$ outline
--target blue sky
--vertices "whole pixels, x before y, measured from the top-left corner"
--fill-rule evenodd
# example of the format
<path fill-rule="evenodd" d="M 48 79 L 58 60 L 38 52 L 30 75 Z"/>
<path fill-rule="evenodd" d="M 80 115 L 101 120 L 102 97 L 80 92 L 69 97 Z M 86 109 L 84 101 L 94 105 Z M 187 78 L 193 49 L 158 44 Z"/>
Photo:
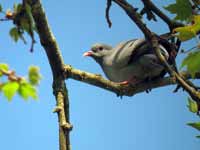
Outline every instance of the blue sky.
<path fill-rule="evenodd" d="M 127 97 L 119 98 L 113 93 L 76 81 L 70 79 L 67 83 L 70 100 L 70 120 L 74 127 L 71 133 L 71 142 L 73 150 L 128 150 L 132 149 L 143 150 L 189 150 L 187 149 L 196 150 L 200 148 L 199 140 L 194 137 L 199 132 L 185 125 L 187 122 L 199 120 L 187 110 L 187 94 L 181 91 L 175 94 L 172 92 L 176 86 L 170 86 L 158 89 L 154 89 L 151 93 L 141 93 L 131 97 Z M 55 104 L 55 100 L 52 94 L 51 84 L 52 80 L 51 71 L 43 48 L 40 46 L 38 37 L 33 53 L 29 53 L 29 44 L 24 46 L 21 41 L 16 44 L 12 41 L 8 35 L 9 29 L 13 24 L 6 22 L 0 22 L 0 53 L 0 62 L 8 63 L 12 69 L 16 70 L 17 74 L 22 75 L 26 75 L 28 66 L 32 64 L 40 67 L 43 78 L 38 88 L 39 94 L 39 101 L 30 100 L 26 102 L 16 95 L 12 102 L 8 102 L 2 94 L 0 94 L 0 116 L 1 120 L 0 127 L 0 149 L 11 150 L 27 150 L 44 149 L 53 150 L 58 149 L 58 132 L 57 115 L 52 113 Z M 104 15 L 106 1 L 80 1 L 82 0 L 72 1 L 61 0 L 59 1 L 43 1 L 43 3 L 50 25 L 59 45 L 66 64 L 70 64 L 75 67 L 90 72 L 103 74 L 101 68 L 90 58 L 87 59 L 82 57 L 82 53 L 89 49 L 91 45 L 97 42 L 108 43 L 113 46 L 119 42 L 135 38 L 141 38 L 143 35 L 119 7 L 113 5 L 110 15 L 113 23 L 112 29 L 109 29 L 105 20 Z M 155 33 L 163 33 L 168 29 L 163 23 L 149 23 L 148 25 Z M 20 1 L 8 0 L 1 0 L 0 2 L 4 8 L 12 8 L 12 4 Z M 156 0 L 156 4 L 160 6 L 167 4 L 173 0 L 160 1 Z M 188 47 L 195 41 L 191 41 L 183 45 Z M 130 2 L 138 6 L 142 5 L 137 2 Z M 180 62 L 182 55 L 176 59 Z"/>

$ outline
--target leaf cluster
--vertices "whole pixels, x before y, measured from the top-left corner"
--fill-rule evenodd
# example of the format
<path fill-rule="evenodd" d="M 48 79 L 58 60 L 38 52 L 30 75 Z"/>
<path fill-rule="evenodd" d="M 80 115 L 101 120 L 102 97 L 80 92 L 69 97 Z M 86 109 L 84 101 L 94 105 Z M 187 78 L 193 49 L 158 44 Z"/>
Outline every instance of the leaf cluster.
<path fill-rule="evenodd" d="M 26 45 L 26 41 L 24 37 L 24 33 L 27 33 L 31 38 L 32 42 L 31 51 L 33 51 L 33 45 L 35 42 L 34 35 L 34 31 L 36 31 L 37 32 L 34 20 L 31 11 L 31 6 L 25 3 L 26 4 L 14 4 L 13 8 L 13 12 L 11 12 L 12 16 L 11 14 L 12 17 L 11 17 L 13 21 L 14 27 L 13 26 L 10 30 L 10 35 L 15 42 L 17 42 L 20 38 Z M 8 12 L 7 13 L 8 15 Z"/>
<path fill-rule="evenodd" d="M 199 46 L 200 44 L 198 35 L 200 32 L 200 20 L 199 9 L 200 1 L 198 0 L 191 0 L 193 1 L 187 0 L 176 0 L 176 2 L 165 7 L 164 8 L 170 12 L 170 13 L 175 15 L 174 20 L 177 20 L 182 22 L 185 23 L 185 26 L 176 28 L 173 30 L 174 36 L 178 38 L 181 42 L 187 41 L 193 38 L 197 38 L 197 46 L 196 46 L 188 51 L 188 54 L 182 62 L 181 67 L 181 69 L 184 68 L 189 72 L 190 72 L 193 78 L 195 77 L 195 73 L 199 71 L 200 71 L 200 53 Z M 188 108 L 190 112 L 194 113 L 199 115 L 199 107 L 197 103 L 197 102 L 190 98 L 188 98 Z M 199 130 L 200 132 L 200 122 L 196 122 L 192 123 L 188 123 L 188 125 Z M 197 136 L 197 138 L 200 138 L 200 136 Z"/>
<path fill-rule="evenodd" d="M 13 97 L 16 93 L 20 95 L 24 100 L 26 100 L 30 97 L 34 99 L 38 99 L 36 87 L 34 86 L 38 85 L 41 78 L 41 76 L 39 72 L 39 68 L 35 66 L 31 66 L 29 67 L 28 78 L 28 82 L 25 78 L 19 77 L 18 77 L 11 71 L 9 71 L 9 67 L 7 64 L 1 63 L 0 66 L 0 90 L 9 101 L 11 101 Z M 3 77 L 7 77 L 7 79 L 6 81 L 2 81 L 3 79 Z"/>

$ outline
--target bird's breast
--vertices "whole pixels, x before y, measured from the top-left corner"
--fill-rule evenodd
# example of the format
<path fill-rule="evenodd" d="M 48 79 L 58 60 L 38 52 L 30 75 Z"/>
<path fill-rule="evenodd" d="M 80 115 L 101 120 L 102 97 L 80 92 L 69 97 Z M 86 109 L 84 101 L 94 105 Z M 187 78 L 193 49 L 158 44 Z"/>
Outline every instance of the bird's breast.
<path fill-rule="evenodd" d="M 121 82 L 126 81 L 130 79 L 134 76 L 137 77 L 141 76 L 141 74 L 143 71 L 142 72 L 142 67 L 135 65 L 131 66 L 130 66 L 123 68 L 115 68 L 110 66 L 106 66 L 102 67 L 103 70 L 105 74 L 108 79 L 114 82 Z"/>

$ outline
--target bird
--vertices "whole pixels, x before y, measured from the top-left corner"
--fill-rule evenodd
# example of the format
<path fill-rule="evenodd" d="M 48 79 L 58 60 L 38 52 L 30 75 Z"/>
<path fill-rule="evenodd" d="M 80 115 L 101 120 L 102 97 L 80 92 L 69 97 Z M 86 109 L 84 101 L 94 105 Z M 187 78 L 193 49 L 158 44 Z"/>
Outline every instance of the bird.
<path fill-rule="evenodd" d="M 120 84 L 127 85 L 127 84 L 132 85 L 136 85 L 142 82 L 145 82 L 152 79 L 163 76 L 166 72 L 164 67 L 160 62 L 155 53 L 153 49 L 149 46 L 148 42 L 144 39 L 132 39 L 134 40 L 129 40 L 118 44 L 114 47 L 111 46 L 106 44 L 101 43 L 97 43 L 93 45 L 89 51 L 84 52 L 83 56 L 88 56 L 94 59 L 101 67 L 105 75 L 109 80 Z M 159 43 L 159 48 L 160 46 L 161 53 L 165 58 L 166 60 L 170 62 L 171 58 L 171 51 L 166 43 Z"/>

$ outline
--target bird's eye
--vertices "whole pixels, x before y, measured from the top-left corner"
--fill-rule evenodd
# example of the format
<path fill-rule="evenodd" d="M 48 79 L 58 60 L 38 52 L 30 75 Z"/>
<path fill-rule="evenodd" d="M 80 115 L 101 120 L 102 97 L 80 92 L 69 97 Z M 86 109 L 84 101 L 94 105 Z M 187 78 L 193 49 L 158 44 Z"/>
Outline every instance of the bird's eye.
<path fill-rule="evenodd" d="M 99 50 L 102 51 L 103 49 L 103 47 L 99 47 Z"/>

